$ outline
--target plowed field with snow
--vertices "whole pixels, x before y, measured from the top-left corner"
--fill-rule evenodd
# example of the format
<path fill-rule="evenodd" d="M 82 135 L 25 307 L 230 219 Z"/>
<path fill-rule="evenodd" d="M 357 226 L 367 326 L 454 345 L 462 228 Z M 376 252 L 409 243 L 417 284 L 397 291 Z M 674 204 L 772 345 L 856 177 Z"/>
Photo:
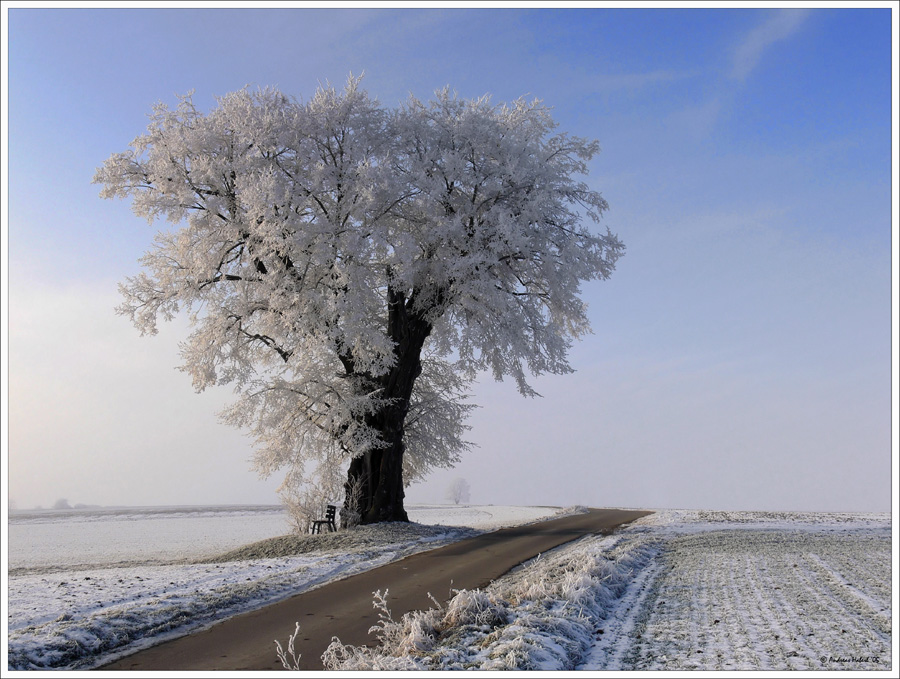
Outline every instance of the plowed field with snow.
<path fill-rule="evenodd" d="M 861 529 L 816 530 L 810 526 L 805 530 L 764 528 L 710 531 L 667 539 L 659 556 L 640 573 L 635 585 L 608 621 L 584 664 L 585 669 L 684 670 L 819 670 L 826 669 L 885 670 L 891 668 L 891 545 L 889 532 Z"/>

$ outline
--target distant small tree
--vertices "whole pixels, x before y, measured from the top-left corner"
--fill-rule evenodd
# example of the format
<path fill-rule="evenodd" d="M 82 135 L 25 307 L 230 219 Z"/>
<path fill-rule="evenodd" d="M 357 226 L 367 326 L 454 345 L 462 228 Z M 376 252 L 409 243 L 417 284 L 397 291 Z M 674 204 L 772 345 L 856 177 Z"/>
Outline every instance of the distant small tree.
<path fill-rule="evenodd" d="M 470 501 L 470 487 L 468 482 L 463 478 L 458 477 L 453 480 L 448 488 L 446 497 L 457 505 L 461 502 L 466 503 Z"/>
<path fill-rule="evenodd" d="M 54 504 L 52 508 L 55 510 L 63 510 L 72 509 L 68 502 L 66 498 L 62 498 L 57 500 Z"/>

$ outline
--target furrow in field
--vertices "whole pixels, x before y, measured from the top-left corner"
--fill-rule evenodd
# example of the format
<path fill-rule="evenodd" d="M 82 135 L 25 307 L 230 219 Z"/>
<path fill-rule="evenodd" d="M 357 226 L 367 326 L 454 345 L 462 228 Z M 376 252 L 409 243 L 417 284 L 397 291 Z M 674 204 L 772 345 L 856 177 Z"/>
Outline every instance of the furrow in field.
<path fill-rule="evenodd" d="M 670 543 L 664 556 L 664 567 L 657 581 L 653 598 L 654 608 L 644 612 L 639 634 L 633 635 L 631 648 L 624 657 L 626 669 L 657 670 L 668 666 L 676 659 L 689 657 L 693 642 L 693 631 L 689 621 L 692 617 L 696 573 L 686 573 L 679 569 Z M 660 620 L 669 621 L 662 629 L 659 625 Z"/>
<path fill-rule="evenodd" d="M 662 569 L 661 562 L 653 561 L 638 573 L 623 595 L 618 606 L 614 609 L 598 631 L 596 643 L 580 668 L 587 670 L 624 670 L 631 661 L 625 658 L 633 650 L 635 636 L 643 629 L 643 619 L 654 606 L 647 602 L 653 597 Z"/>
<path fill-rule="evenodd" d="M 760 660 L 761 669 L 778 669 L 787 668 L 797 670 L 808 669 L 807 657 L 810 652 L 802 636 L 798 637 L 796 628 L 792 622 L 796 614 L 791 596 L 784 586 L 784 558 L 774 559 L 770 553 L 762 554 L 757 553 L 752 556 L 757 573 L 757 585 L 753 591 L 754 603 L 766 617 L 768 625 L 768 634 L 765 652 Z"/>
<path fill-rule="evenodd" d="M 834 578 L 827 568 L 823 568 L 820 555 L 810 554 L 801 559 L 796 570 L 798 586 L 808 592 L 811 600 L 803 615 L 805 620 L 819 641 L 816 645 L 816 653 L 810 658 L 851 657 L 865 659 L 854 663 L 854 669 L 884 669 L 880 659 L 889 657 L 891 640 L 890 621 L 883 618 L 867 602 L 848 594 L 840 581 Z M 878 661 L 865 660 L 878 657 Z"/>
<path fill-rule="evenodd" d="M 729 611 L 737 613 L 741 617 L 742 623 L 740 634 L 736 634 L 731 641 L 731 645 L 726 654 L 735 657 L 743 668 L 751 668 L 755 670 L 768 669 L 765 661 L 772 652 L 771 641 L 778 634 L 772 630 L 773 624 L 772 618 L 760 604 L 759 592 L 767 578 L 767 571 L 760 571 L 753 566 L 746 544 L 739 543 L 735 544 L 738 539 L 746 537 L 742 534 L 724 538 L 730 548 L 724 552 L 732 557 L 727 562 L 718 564 L 720 571 L 729 573 Z"/>
<path fill-rule="evenodd" d="M 862 554 L 853 562 L 849 562 L 840 555 L 830 550 L 825 553 L 814 555 L 815 566 L 829 582 L 834 590 L 850 609 L 867 610 L 866 616 L 871 618 L 888 637 L 891 632 L 890 601 L 891 595 L 889 586 L 890 578 L 890 555 L 886 549 Z"/>

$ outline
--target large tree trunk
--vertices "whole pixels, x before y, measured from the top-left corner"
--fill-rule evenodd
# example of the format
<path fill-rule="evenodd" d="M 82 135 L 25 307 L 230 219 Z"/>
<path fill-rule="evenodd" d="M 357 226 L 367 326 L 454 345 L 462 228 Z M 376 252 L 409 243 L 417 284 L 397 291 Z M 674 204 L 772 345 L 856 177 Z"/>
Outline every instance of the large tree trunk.
<path fill-rule="evenodd" d="M 402 294 L 389 290 L 388 329 L 395 346 L 396 363 L 389 372 L 375 380 L 387 405 L 367 418 L 367 425 L 378 431 L 384 444 L 381 448 L 368 450 L 351 461 L 345 486 L 345 498 L 342 525 L 355 521 L 365 524 L 409 520 L 403 502 L 405 494 L 403 477 L 404 425 L 414 385 L 422 370 L 420 358 L 423 346 L 432 328 L 431 324 L 412 312 L 412 302 L 406 303 Z"/>
<path fill-rule="evenodd" d="M 403 504 L 405 494 L 402 473 L 404 448 L 401 429 L 392 446 L 371 450 L 352 460 L 348 473 L 348 479 L 345 485 L 345 511 L 348 519 L 364 524 L 409 520 Z"/>

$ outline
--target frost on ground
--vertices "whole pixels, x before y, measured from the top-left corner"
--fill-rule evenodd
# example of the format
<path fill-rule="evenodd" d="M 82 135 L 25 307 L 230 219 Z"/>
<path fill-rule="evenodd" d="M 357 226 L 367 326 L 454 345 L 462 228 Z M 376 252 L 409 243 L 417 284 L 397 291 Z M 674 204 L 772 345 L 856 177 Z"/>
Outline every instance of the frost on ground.
<path fill-rule="evenodd" d="M 323 658 L 327 668 L 347 670 L 383 669 L 654 670 L 891 670 L 891 528 L 889 515 L 752 513 L 663 511 L 637 522 L 611 538 L 588 538 L 545 555 L 481 592 L 460 591 L 450 602 L 393 621 L 381 595 L 374 600 L 382 621 L 372 630 L 382 643 L 378 648 L 353 647 L 334 642 Z"/>
<path fill-rule="evenodd" d="M 15 567 L 9 571 L 7 594 L 8 610 L 8 669 L 89 669 L 164 640 L 197 631 L 233 615 L 264 606 L 325 583 L 384 564 L 416 552 L 437 547 L 501 525 L 515 525 L 557 514 L 559 508 L 453 507 L 409 508 L 413 520 L 436 519 L 456 525 L 384 524 L 313 536 L 285 536 L 259 541 L 217 557 L 158 563 L 164 550 L 153 548 L 151 559 L 144 563 L 122 563 L 130 556 L 110 549 L 114 565 L 71 566 L 65 560 L 52 563 L 37 562 L 31 550 L 25 556 L 30 567 Z M 197 513 L 160 520 L 170 527 L 159 535 L 171 535 L 179 522 L 189 521 L 190 530 L 201 530 L 193 525 Z M 98 535 L 107 535 L 113 526 L 124 523 L 118 511 L 108 524 L 97 519 Z M 224 519 L 211 517 L 207 530 L 216 531 L 234 523 L 232 513 Z M 146 549 L 138 555 L 146 558 Z"/>
<path fill-rule="evenodd" d="M 329 581 L 387 563 L 398 558 L 470 535 L 473 531 L 429 527 L 412 524 L 401 529 L 362 527 L 357 531 L 304 538 L 278 538 L 262 542 L 205 563 L 83 570 L 10 577 L 9 582 L 9 669 L 87 669 L 168 638 L 203 628 L 231 615 L 269 604 Z M 359 544 L 353 545 L 352 533 L 360 536 Z"/>
<path fill-rule="evenodd" d="M 798 515 L 746 514 L 739 516 L 697 512 L 694 516 L 658 517 L 656 527 L 650 517 L 648 534 L 667 533 L 665 548 L 629 596 L 628 606 L 613 611 L 603 635 L 584 664 L 584 669 L 698 670 L 837 670 L 891 670 L 892 627 L 891 598 L 891 519 L 884 515 Z"/>
<path fill-rule="evenodd" d="M 399 621 L 393 621 L 385 604 L 386 594 L 376 596 L 375 605 L 382 621 L 372 629 L 381 643 L 377 648 L 345 646 L 336 640 L 322 657 L 327 670 L 434 670 L 473 669 L 562 670 L 573 669 L 577 659 L 585 656 L 592 647 L 596 625 L 622 598 L 636 574 L 642 572 L 660 551 L 660 540 L 644 536 L 591 537 L 541 556 L 481 591 L 459 590 L 451 600 L 428 611 L 408 613 Z"/>

